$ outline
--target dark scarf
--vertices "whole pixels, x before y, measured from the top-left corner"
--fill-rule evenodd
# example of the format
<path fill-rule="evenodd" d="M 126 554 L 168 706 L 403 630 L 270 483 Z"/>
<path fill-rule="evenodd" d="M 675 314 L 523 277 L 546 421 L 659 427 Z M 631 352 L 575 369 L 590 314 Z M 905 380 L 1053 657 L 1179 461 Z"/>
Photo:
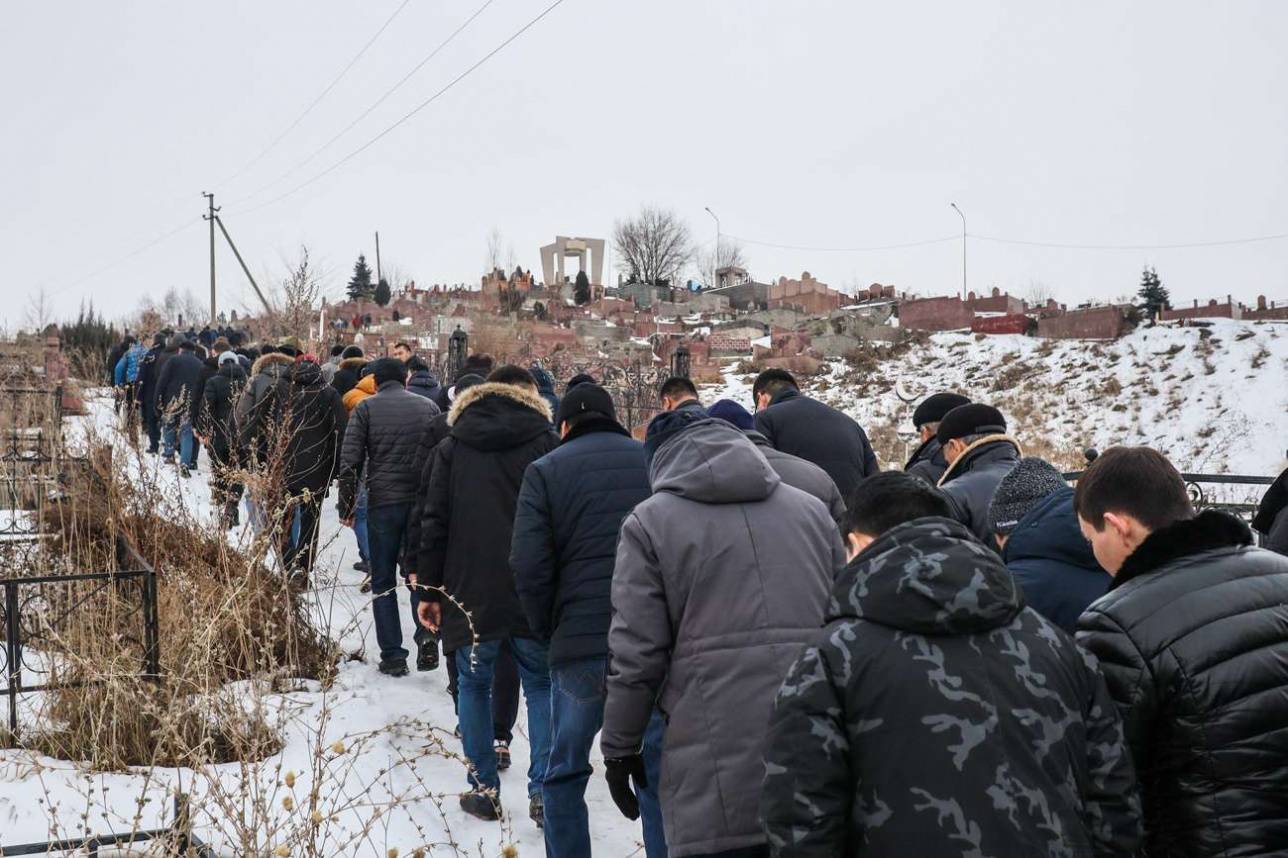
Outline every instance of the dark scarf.
<path fill-rule="evenodd" d="M 1214 510 L 1206 510 L 1193 518 L 1177 521 L 1152 532 L 1126 560 L 1114 579 L 1110 589 L 1116 588 L 1132 578 L 1152 572 L 1173 561 L 1203 552 L 1223 548 L 1253 545 L 1253 536 L 1247 525 L 1232 515 Z"/>
<path fill-rule="evenodd" d="M 1269 533 L 1280 512 L 1288 505 L 1288 470 L 1284 470 L 1269 488 L 1261 501 L 1256 514 L 1252 521 L 1252 527 L 1262 533 Z"/>

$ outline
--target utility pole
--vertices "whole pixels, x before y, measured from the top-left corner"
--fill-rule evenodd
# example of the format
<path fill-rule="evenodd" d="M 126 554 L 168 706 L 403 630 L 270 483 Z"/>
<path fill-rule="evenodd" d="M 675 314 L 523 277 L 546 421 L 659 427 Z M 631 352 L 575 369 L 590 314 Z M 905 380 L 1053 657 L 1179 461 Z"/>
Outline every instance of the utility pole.
<path fill-rule="evenodd" d="M 221 218 L 214 216 L 214 222 L 217 223 L 221 231 L 233 252 L 235 257 L 241 266 L 251 285 L 267 312 L 271 314 L 273 309 L 259 288 L 254 278 L 223 223 Z"/>
<path fill-rule="evenodd" d="M 214 198 L 213 193 L 203 192 L 203 196 L 208 199 L 208 213 L 202 217 L 210 222 L 209 233 L 210 265 L 210 324 L 214 325 L 217 321 L 216 281 L 215 226 L 216 213 L 221 209 L 215 207 L 213 202 Z"/>
<path fill-rule="evenodd" d="M 375 243 L 377 267 L 377 280 L 378 282 L 383 279 L 381 265 L 379 236 L 378 230 L 375 233 Z"/>
<path fill-rule="evenodd" d="M 964 214 L 955 202 L 949 204 L 959 215 L 962 221 L 962 293 L 961 297 L 964 303 L 967 299 L 967 262 L 966 258 L 967 246 L 967 238 L 966 219 Z"/>
<path fill-rule="evenodd" d="M 716 227 L 716 242 L 713 254 L 713 280 L 708 288 L 715 288 L 718 284 L 718 271 L 720 267 L 719 251 L 720 249 L 720 222 L 718 216 L 714 213 L 710 207 L 705 207 L 706 212 L 712 216 L 715 221 Z"/>

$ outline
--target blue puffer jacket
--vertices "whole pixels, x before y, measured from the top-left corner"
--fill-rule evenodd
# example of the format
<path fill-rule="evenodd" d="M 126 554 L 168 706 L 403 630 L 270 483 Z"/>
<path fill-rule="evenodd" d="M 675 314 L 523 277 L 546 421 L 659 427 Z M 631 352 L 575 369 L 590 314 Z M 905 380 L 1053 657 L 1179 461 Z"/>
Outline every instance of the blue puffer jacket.
<path fill-rule="evenodd" d="M 142 344 L 136 343 L 122 355 L 114 368 L 114 384 L 118 386 L 134 383 L 139 380 L 139 371 L 142 360 L 147 350 Z"/>
<path fill-rule="evenodd" d="M 651 493 L 642 445 L 631 438 L 618 424 L 606 419 L 578 425 L 560 446 L 529 466 L 522 484 L 514 524 L 510 563 L 515 575 L 517 591 L 530 626 L 538 637 L 550 640 L 549 658 L 551 667 L 582 659 L 607 655 L 607 637 L 611 619 L 611 587 L 619 532 L 625 516 Z"/>
<path fill-rule="evenodd" d="M 1067 488 L 1053 493 L 1026 514 L 1012 533 L 1002 552 L 1004 562 L 1023 593 L 1025 602 L 1036 611 L 1071 634 L 1075 631 L 1078 618 L 1089 605 L 1107 592 L 1111 578 L 1098 564 L 1089 544 L 1081 534 L 1073 505 L 1074 490 Z"/>

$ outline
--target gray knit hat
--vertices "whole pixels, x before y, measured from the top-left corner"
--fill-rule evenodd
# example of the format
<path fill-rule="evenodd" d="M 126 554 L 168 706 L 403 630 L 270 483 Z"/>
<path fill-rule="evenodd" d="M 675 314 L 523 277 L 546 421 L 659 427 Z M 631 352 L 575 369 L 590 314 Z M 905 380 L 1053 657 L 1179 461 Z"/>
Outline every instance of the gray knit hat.
<path fill-rule="evenodd" d="M 1059 471 L 1046 461 L 1035 457 L 1025 457 L 1020 460 L 1000 482 L 989 506 L 988 517 L 990 529 L 995 533 L 1006 535 L 1015 530 L 1024 516 L 1044 499 L 1067 485 Z"/>

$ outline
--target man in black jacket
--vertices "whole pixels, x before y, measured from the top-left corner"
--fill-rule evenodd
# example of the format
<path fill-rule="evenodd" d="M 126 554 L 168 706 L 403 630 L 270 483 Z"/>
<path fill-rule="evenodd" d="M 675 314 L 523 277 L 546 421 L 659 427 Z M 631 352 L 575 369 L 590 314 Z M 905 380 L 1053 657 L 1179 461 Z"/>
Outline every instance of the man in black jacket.
<path fill-rule="evenodd" d="M 377 386 L 376 394 L 361 401 L 352 412 L 343 445 L 340 479 L 340 515 L 346 526 L 353 526 L 358 485 L 366 469 L 368 546 L 376 636 L 381 652 L 380 671 L 393 677 L 407 674 L 407 650 L 402 647 L 402 634 L 397 603 L 397 566 L 416 493 L 422 464 L 417 453 L 424 449 L 421 442 L 438 410 L 433 402 L 405 390 L 406 366 L 395 358 L 380 358 L 369 366 Z"/>
<path fill-rule="evenodd" d="M 992 548 L 995 544 L 988 516 L 989 505 L 998 485 L 1019 461 L 1020 453 L 1019 443 L 1006 434 L 1007 427 L 1005 419 L 997 409 L 981 403 L 972 403 L 952 409 L 942 419 L 937 430 L 937 437 L 949 465 L 938 483 L 950 504 L 952 516 L 971 530 L 980 541 Z"/>
<path fill-rule="evenodd" d="M 185 338 L 179 341 L 177 354 L 165 362 L 158 379 L 157 405 L 162 418 L 163 458 L 167 463 L 173 463 L 177 442 L 180 458 L 180 472 L 186 478 L 196 466 L 195 443 L 191 422 L 193 406 L 203 369 L 203 361 L 195 355 L 195 343 Z"/>
<path fill-rule="evenodd" d="M 863 479 L 878 472 L 879 466 L 865 431 L 852 418 L 833 408 L 801 394 L 795 379 L 787 370 L 769 369 L 758 375 L 753 385 L 753 396 L 757 407 L 756 428 L 774 448 L 814 463 L 827 472 L 845 498 L 849 498 Z"/>
<path fill-rule="evenodd" d="M 1144 793 L 1146 849 L 1149 858 L 1288 855 L 1288 607 L 1288 558 L 1252 546 L 1251 532 L 1242 521 L 1213 509 L 1194 515 L 1184 481 L 1168 460 L 1150 448 L 1109 449 L 1093 462 L 1078 481 L 1074 502 L 1080 525 L 1101 565 L 1115 578 L 1108 593 L 1092 604 L 1078 621 L 1078 641 L 1099 659 L 1123 720 Z"/>
<path fill-rule="evenodd" d="M 959 394 L 948 392 L 942 392 L 931 395 L 921 402 L 914 411 L 912 421 L 918 433 L 921 443 L 904 467 L 905 472 L 919 476 L 933 486 L 937 484 L 949 465 L 937 437 L 938 423 L 953 408 L 970 403 L 970 399 Z"/>
<path fill-rule="evenodd" d="M 337 367 L 332 376 L 331 384 L 342 397 L 355 387 L 359 381 L 362 368 L 367 362 L 362 347 L 355 345 L 350 345 L 342 351 Z"/>
<path fill-rule="evenodd" d="M 157 333 L 153 339 L 152 346 L 145 354 L 140 364 L 138 379 L 138 397 L 140 401 L 144 428 L 148 438 L 147 453 L 158 454 L 161 435 L 160 422 L 156 406 L 156 387 L 159 374 L 159 359 L 165 350 L 166 342 L 164 333 Z"/>
<path fill-rule="evenodd" d="M 603 387 L 586 382 L 565 393 L 556 420 L 562 439 L 559 447 L 528 466 L 519 495 L 510 558 L 519 597 L 533 634 L 549 643 L 551 695 L 550 756 L 543 788 L 547 858 L 589 858 L 591 851 L 585 791 L 592 769 L 589 760 L 593 739 L 602 727 L 608 652 L 607 636 L 612 614 L 611 587 L 617 540 L 623 518 L 651 493 L 643 449 L 617 421 L 612 397 Z M 664 841 L 660 813 L 645 813 L 645 841 L 653 855 Z M 645 751 L 660 768 L 660 744 Z M 653 801 L 644 805 L 657 810 L 654 784 Z"/>
<path fill-rule="evenodd" d="M 465 812 L 486 819 L 500 818 L 500 788 L 493 739 L 491 697 L 494 663 L 503 640 L 509 642 L 517 662 L 527 704 L 531 760 L 528 782 L 529 813 L 540 825 L 543 819 L 540 790 L 548 762 L 550 701 L 547 645 L 534 636 L 521 609 L 510 564 L 510 549 L 519 488 L 528 465 L 558 445 L 547 403 L 538 395 L 535 380 L 521 367 L 502 366 L 491 374 L 487 383 L 474 386 L 456 398 L 448 415 L 452 433 L 434 449 L 434 463 L 424 500 L 420 558 L 416 567 L 418 584 L 430 588 L 420 606 L 422 623 L 441 634 L 445 651 L 455 651 L 459 678 L 459 712 L 463 746 L 472 766 L 468 777 L 473 790 L 460 798 Z"/>
<path fill-rule="evenodd" d="M 207 447 L 210 454 L 212 499 L 221 511 L 221 520 L 226 529 L 239 524 L 238 506 L 243 490 L 243 485 L 228 476 L 229 469 L 235 467 L 237 434 L 234 419 L 235 405 L 248 378 L 234 352 L 226 351 L 219 356 L 217 374 L 205 382 L 195 425 L 199 438 Z"/>
<path fill-rule="evenodd" d="M 1129 857 L 1141 837 L 1140 803 L 1122 726 L 1097 665 L 1064 633 L 1029 608 L 1000 560 L 948 515 L 944 498 L 918 478 L 892 471 L 870 478 L 853 498 L 844 525 L 850 562 L 837 581 L 823 628 L 791 668 L 779 692 L 771 721 L 761 810 L 775 856 L 957 858 L 964 855 Z"/>

